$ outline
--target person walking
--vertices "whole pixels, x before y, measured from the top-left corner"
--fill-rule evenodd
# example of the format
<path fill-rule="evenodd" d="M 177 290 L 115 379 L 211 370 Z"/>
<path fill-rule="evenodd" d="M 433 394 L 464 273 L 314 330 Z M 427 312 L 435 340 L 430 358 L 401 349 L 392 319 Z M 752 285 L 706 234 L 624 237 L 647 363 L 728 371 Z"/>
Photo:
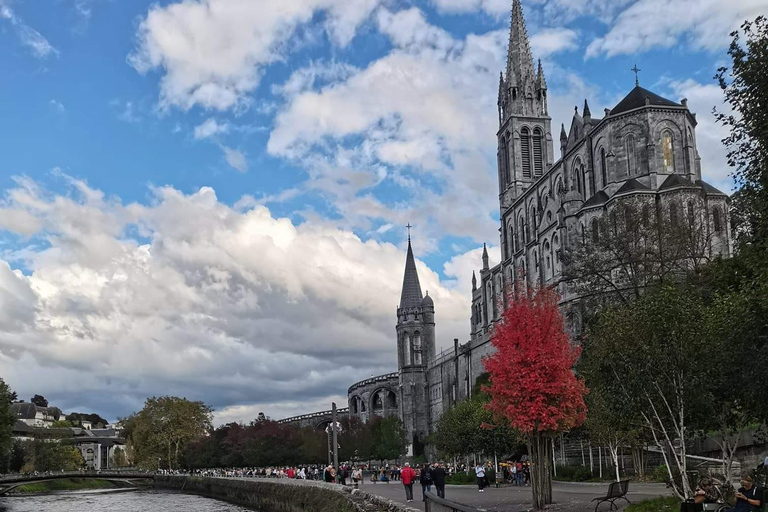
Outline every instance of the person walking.
<path fill-rule="evenodd" d="M 406 495 L 406 501 L 409 503 L 413 501 L 413 483 L 416 475 L 414 470 L 410 467 L 410 463 L 406 463 L 404 467 L 401 471 L 401 480 L 404 486 Z"/>
<path fill-rule="evenodd" d="M 359 467 L 358 468 L 354 468 L 351 475 L 356 489 L 358 488 L 359 484 L 362 480 L 362 472 Z"/>
<path fill-rule="evenodd" d="M 480 492 L 484 492 L 485 476 L 485 467 L 481 464 L 476 464 L 475 471 L 477 479 L 478 491 Z"/>
<path fill-rule="evenodd" d="M 432 471 L 432 479 L 436 488 L 437 496 L 441 498 L 445 498 L 445 482 L 446 472 L 442 464 L 436 464 Z"/>
<path fill-rule="evenodd" d="M 422 468 L 420 474 L 420 478 L 419 478 L 422 489 L 422 501 L 426 501 L 425 492 L 431 492 L 431 489 L 433 482 L 431 467 L 429 464 L 425 464 Z"/>

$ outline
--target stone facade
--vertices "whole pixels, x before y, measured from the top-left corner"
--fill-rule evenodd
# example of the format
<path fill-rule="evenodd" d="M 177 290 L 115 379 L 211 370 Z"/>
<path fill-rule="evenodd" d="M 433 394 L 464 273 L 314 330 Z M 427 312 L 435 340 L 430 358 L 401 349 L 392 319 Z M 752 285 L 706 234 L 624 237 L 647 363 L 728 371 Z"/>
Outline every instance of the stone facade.
<path fill-rule="evenodd" d="M 586 99 L 581 114 L 576 107 L 568 132 L 562 125 L 559 140 L 559 157 L 556 161 L 547 104 L 547 87 L 541 62 L 535 69 L 519 0 L 513 0 L 507 67 L 499 83 L 498 177 L 499 187 L 501 263 L 491 268 L 486 248 L 483 254 L 483 267 L 473 281 L 470 316 L 470 339 L 462 345 L 455 338 L 453 349 L 435 355 L 434 322 L 435 309 L 430 296 L 422 296 L 409 239 L 401 302 L 397 312 L 398 373 L 365 380 L 349 388 L 350 414 L 369 420 L 373 396 L 382 401 L 394 395 L 399 415 L 408 431 L 412 454 L 420 455 L 423 442 L 444 410 L 470 396 L 476 379 L 484 373 L 482 358 L 491 353 L 490 332 L 505 308 L 505 292 L 519 277 L 525 285 L 557 286 L 571 331 L 580 331 L 580 296 L 562 279 L 562 255 L 571 253 L 598 227 L 597 221 L 627 200 L 646 207 L 662 222 L 688 222 L 705 234 L 707 256 L 730 256 L 732 244 L 727 195 L 702 180 L 700 160 L 696 145 L 696 116 L 689 111 L 685 98 L 677 104 L 637 85 L 612 109 L 605 109 L 602 118 L 593 117 Z"/>

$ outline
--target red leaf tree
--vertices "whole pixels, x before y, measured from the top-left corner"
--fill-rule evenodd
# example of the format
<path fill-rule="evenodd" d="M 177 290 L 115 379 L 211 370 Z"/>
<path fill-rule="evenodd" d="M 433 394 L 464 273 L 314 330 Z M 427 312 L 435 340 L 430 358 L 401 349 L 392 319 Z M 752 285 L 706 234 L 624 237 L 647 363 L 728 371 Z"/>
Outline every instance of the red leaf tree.
<path fill-rule="evenodd" d="M 558 307 L 558 293 L 552 288 L 527 288 L 519 281 L 514 288 L 519 292 L 508 292 L 508 305 L 493 331 L 491 340 L 496 352 L 483 360 L 485 368 L 490 374 L 490 385 L 486 389 L 491 398 L 488 408 L 525 436 L 531 460 L 531 476 L 534 505 L 539 509 L 552 502 L 551 476 L 553 459 L 553 438 L 582 424 L 586 417 L 585 395 L 587 391 L 583 381 L 574 375 L 573 368 L 580 354 L 580 348 L 572 345 L 565 330 L 563 317 Z"/>

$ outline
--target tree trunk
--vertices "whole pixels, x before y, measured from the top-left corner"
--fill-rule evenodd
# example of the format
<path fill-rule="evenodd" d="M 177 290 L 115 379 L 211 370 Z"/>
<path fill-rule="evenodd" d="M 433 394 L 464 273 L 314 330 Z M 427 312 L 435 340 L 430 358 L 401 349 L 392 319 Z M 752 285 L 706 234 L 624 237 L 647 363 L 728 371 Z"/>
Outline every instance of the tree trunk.
<path fill-rule="evenodd" d="M 589 446 L 589 453 L 590 469 L 590 473 L 594 475 L 594 466 L 593 453 L 593 449 L 590 441 Z"/>
<path fill-rule="evenodd" d="M 618 452 L 618 446 L 614 445 L 613 446 L 609 445 L 609 450 L 615 467 L 616 479 L 617 482 L 621 480 L 619 467 Z"/>
<path fill-rule="evenodd" d="M 602 479 L 603 477 L 603 463 L 602 446 L 598 447 L 599 468 L 599 478 Z"/>
<path fill-rule="evenodd" d="M 551 462 L 553 459 L 553 442 L 551 437 L 547 436 L 540 432 L 536 431 L 529 437 L 528 449 L 532 464 L 530 469 L 531 475 L 531 483 L 534 507 L 538 510 L 542 509 L 547 505 L 552 503 L 552 482 L 551 477 L 552 471 Z"/>
<path fill-rule="evenodd" d="M 585 467 L 586 465 L 584 452 L 583 439 L 580 439 L 580 444 L 582 463 L 582 467 Z"/>
<path fill-rule="evenodd" d="M 645 472 L 644 447 L 642 446 L 632 446 L 631 451 L 633 461 L 634 471 L 636 475 L 640 476 L 644 476 Z"/>

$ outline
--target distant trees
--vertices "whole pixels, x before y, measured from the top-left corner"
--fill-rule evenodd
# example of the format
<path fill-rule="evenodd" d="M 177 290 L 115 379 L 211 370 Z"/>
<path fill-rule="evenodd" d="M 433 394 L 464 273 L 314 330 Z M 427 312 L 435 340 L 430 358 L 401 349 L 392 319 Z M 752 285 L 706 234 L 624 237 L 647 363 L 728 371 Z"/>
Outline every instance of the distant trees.
<path fill-rule="evenodd" d="M 6 472 L 10 461 L 11 451 L 13 439 L 12 438 L 12 429 L 16 419 L 11 408 L 15 395 L 4 381 L 0 377 L 0 472 Z"/>
<path fill-rule="evenodd" d="M 45 400 L 45 397 L 41 395 L 35 394 L 30 401 L 32 403 L 40 407 L 48 408 L 48 402 L 46 398 Z"/>
<path fill-rule="evenodd" d="M 264 418 L 245 425 L 234 423 L 227 424 L 210 431 L 208 435 L 189 444 L 184 452 L 183 464 L 190 468 L 231 467 L 257 467 L 308 464 L 325 464 L 328 460 L 328 441 L 326 432 L 309 427 L 301 428 Z M 405 453 L 406 440 L 405 431 L 399 419 L 395 417 L 381 418 L 376 417 L 366 424 L 355 418 L 345 418 L 341 420 L 343 430 L 338 439 L 339 461 L 374 460 L 395 460 Z"/>
<path fill-rule="evenodd" d="M 586 389 L 583 381 L 574 375 L 573 369 L 581 351 L 572 346 L 564 327 L 564 320 L 558 306 L 558 294 L 551 288 L 531 289 L 518 282 L 515 291 L 510 290 L 508 303 L 501 320 L 494 328 L 491 339 L 495 352 L 483 361 L 485 368 L 490 374 L 490 385 L 486 389 L 491 399 L 487 408 L 524 436 L 532 462 L 531 473 L 532 488 L 535 508 L 540 509 L 552 502 L 551 478 L 553 455 L 553 438 L 582 424 L 586 416 L 584 397 Z"/>
<path fill-rule="evenodd" d="M 10 470 L 16 472 L 74 471 L 83 468 L 85 463 L 80 451 L 66 439 L 61 439 L 56 442 L 49 440 L 15 441 L 13 447 L 11 459 Z"/>
<path fill-rule="evenodd" d="M 74 426 L 78 426 L 82 427 L 83 422 L 89 422 L 93 428 L 104 428 L 109 422 L 96 413 L 83 413 L 73 412 L 73 413 L 66 415 L 66 420 L 70 422 Z"/>
<path fill-rule="evenodd" d="M 124 420 L 125 433 L 130 443 L 134 463 L 140 467 L 149 468 L 163 467 L 170 469 L 178 468 L 183 450 L 187 445 L 205 435 L 212 427 L 212 409 L 201 401 L 190 401 L 185 398 L 164 396 L 148 398 L 141 411 Z"/>

